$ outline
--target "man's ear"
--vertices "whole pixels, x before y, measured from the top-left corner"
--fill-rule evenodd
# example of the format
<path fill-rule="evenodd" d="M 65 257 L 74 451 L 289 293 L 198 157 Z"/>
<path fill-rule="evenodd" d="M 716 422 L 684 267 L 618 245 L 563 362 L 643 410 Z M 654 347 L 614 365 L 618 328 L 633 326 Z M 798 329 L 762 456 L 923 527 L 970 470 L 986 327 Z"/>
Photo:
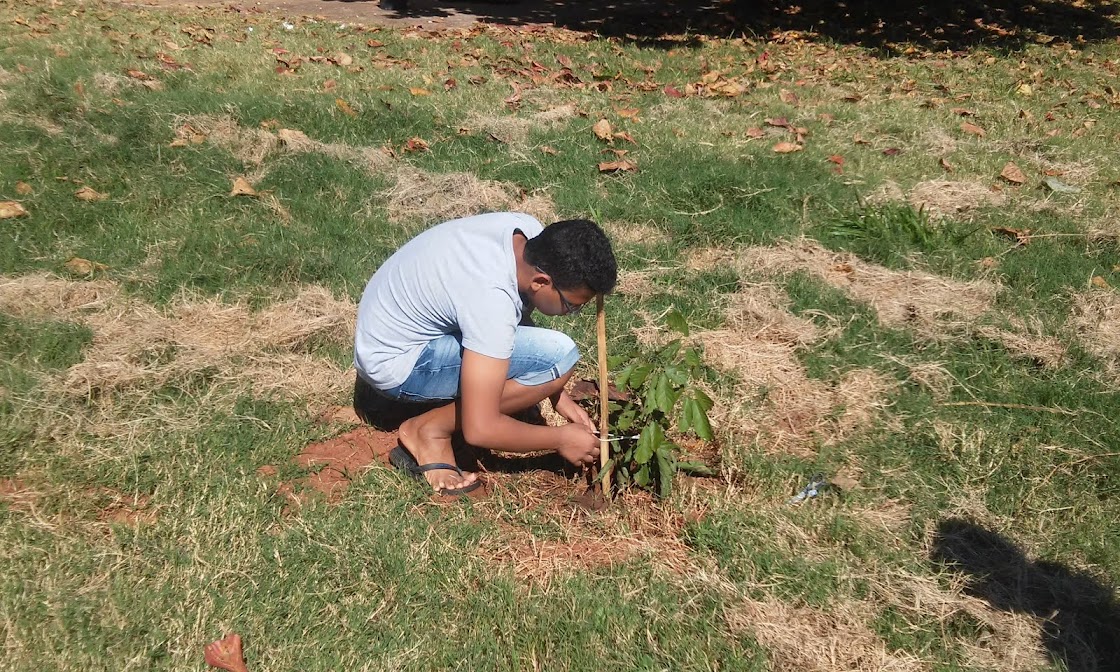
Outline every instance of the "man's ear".
<path fill-rule="evenodd" d="M 530 285 L 533 291 L 540 291 L 541 289 L 545 289 L 552 285 L 552 281 L 549 275 L 538 270 L 534 269 L 534 273 L 530 280 Z"/>

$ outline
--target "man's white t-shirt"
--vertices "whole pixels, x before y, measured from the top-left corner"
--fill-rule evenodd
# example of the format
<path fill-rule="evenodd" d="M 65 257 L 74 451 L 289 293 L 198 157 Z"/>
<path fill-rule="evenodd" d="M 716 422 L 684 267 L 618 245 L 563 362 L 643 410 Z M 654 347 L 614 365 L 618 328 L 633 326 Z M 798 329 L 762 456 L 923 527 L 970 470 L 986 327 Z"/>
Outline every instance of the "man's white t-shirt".
<path fill-rule="evenodd" d="M 523 305 L 517 286 L 513 236 L 517 229 L 530 239 L 543 232 L 543 225 L 529 214 L 502 212 L 452 220 L 425 231 L 401 247 L 376 272 L 366 286 L 358 310 L 355 343 L 355 365 L 359 374 L 377 389 L 390 390 L 406 381 L 427 343 L 446 334 L 461 333 L 463 348 L 497 359 L 508 359 L 512 354 L 516 329 L 522 318 Z"/>

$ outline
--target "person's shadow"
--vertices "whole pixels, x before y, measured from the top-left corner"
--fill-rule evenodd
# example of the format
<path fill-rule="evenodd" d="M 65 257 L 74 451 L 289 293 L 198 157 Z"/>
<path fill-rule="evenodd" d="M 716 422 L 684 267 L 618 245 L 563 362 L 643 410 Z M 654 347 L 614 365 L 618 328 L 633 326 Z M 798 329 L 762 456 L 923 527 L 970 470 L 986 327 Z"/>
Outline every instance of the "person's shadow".
<path fill-rule="evenodd" d="M 1012 542 L 999 534 L 967 520 L 953 518 L 940 522 L 931 551 L 931 561 L 969 575 L 966 592 L 986 600 L 996 609 L 1033 614 L 1044 622 L 1040 633 L 1042 642 L 1054 659 L 1062 661 L 1070 672 L 1093 672 L 1120 671 L 1120 605 L 1112 588 L 1089 574 L 1046 560 L 1031 560 Z"/>

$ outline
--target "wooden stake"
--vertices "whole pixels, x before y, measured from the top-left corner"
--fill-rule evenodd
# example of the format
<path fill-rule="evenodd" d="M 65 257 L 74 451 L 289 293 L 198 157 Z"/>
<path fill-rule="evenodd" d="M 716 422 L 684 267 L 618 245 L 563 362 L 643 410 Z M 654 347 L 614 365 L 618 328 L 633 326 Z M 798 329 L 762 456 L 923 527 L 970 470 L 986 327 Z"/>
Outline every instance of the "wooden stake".
<path fill-rule="evenodd" d="M 602 471 L 601 492 L 605 498 L 610 499 L 610 473 L 606 469 L 606 465 L 609 458 L 609 389 L 607 353 L 606 324 L 604 298 L 601 294 L 596 297 L 597 319 L 597 338 L 599 377 L 600 421 L 600 467 Z"/>

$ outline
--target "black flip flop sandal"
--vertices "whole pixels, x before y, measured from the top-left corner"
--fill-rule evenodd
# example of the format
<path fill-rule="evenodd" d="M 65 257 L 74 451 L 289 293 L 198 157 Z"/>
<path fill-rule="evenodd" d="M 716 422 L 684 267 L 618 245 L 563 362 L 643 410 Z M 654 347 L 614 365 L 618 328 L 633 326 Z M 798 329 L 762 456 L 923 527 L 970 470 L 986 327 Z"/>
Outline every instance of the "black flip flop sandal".
<path fill-rule="evenodd" d="M 445 463 L 431 463 L 422 465 L 418 464 L 414 456 L 402 446 L 398 445 L 389 452 L 389 461 L 391 465 L 418 480 L 425 480 L 424 473 L 437 470 L 452 470 L 461 476 L 465 473 L 456 465 Z M 437 493 L 444 496 L 457 496 L 466 495 L 482 486 L 482 480 L 477 480 L 472 483 L 460 488 L 442 489 Z"/>

